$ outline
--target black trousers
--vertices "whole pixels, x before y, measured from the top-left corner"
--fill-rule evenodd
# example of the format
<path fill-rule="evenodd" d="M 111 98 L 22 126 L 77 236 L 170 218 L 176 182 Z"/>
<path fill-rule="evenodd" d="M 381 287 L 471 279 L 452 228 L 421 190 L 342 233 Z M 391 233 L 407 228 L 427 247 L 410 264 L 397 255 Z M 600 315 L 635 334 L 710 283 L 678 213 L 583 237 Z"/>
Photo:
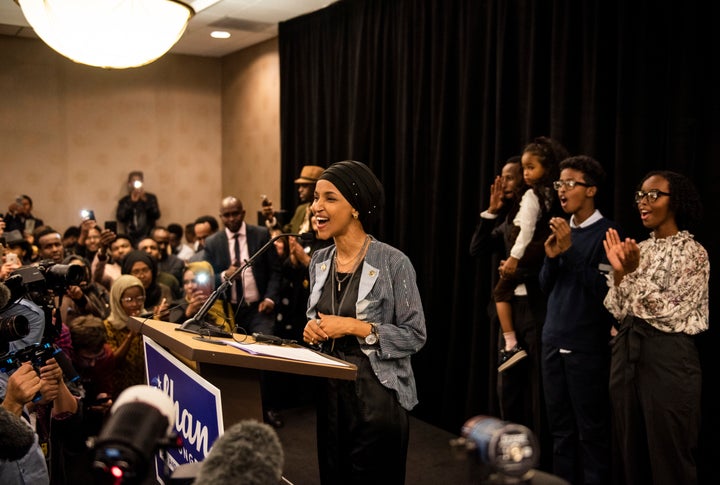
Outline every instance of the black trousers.
<path fill-rule="evenodd" d="M 330 379 L 325 381 L 324 392 L 319 396 L 317 422 L 318 430 L 318 454 L 322 485 L 354 485 L 383 484 L 404 485 L 409 436 L 409 419 L 407 411 L 399 404 L 394 392 L 381 384 L 372 370 L 369 359 L 361 351 L 354 337 L 345 337 L 336 341 L 333 355 L 358 366 L 357 380 L 353 381 Z"/>
<path fill-rule="evenodd" d="M 639 318 L 629 317 L 624 320 L 620 331 L 612 341 L 612 355 L 610 389 L 614 425 L 619 447 L 619 456 L 627 484 L 692 485 L 698 482 L 696 462 L 701 416 L 701 367 L 694 337 L 680 333 L 661 332 Z"/>
<path fill-rule="evenodd" d="M 550 431 L 553 441 L 552 451 L 553 473 L 575 484 L 610 484 L 610 457 L 611 430 L 608 386 L 610 363 L 610 354 L 608 350 L 599 353 L 565 352 L 543 343 L 542 364 L 543 387 Z"/>

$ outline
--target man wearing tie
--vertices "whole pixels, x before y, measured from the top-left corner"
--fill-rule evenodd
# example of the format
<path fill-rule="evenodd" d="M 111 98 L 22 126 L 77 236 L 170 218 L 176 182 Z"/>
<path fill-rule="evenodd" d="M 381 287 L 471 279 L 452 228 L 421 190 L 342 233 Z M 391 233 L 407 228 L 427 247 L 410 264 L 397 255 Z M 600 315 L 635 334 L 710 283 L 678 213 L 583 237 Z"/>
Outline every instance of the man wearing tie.
<path fill-rule="evenodd" d="M 271 248 L 261 255 L 249 266 L 236 275 L 234 281 L 227 294 L 220 297 L 232 305 L 238 327 L 242 327 L 249 335 L 255 332 L 273 334 L 275 305 L 279 297 L 281 274 L 281 268 L 276 249 Z M 221 200 L 220 217 L 225 229 L 217 232 L 205 240 L 205 252 L 204 259 L 212 265 L 216 276 L 216 286 L 235 273 L 254 254 L 270 240 L 270 234 L 266 227 L 250 225 L 244 222 L 245 211 L 242 202 L 231 195 Z"/>

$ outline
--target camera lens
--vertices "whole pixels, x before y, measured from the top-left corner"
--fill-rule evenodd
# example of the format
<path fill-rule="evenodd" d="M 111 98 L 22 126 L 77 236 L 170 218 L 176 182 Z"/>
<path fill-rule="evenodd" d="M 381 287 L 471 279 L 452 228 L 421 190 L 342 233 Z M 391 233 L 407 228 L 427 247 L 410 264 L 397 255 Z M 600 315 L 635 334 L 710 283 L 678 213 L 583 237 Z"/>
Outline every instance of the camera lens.
<path fill-rule="evenodd" d="M 0 318 L 0 340 L 7 341 L 14 341 L 23 338 L 29 334 L 29 321 L 24 315 L 16 315 L 14 316 Z"/>
<path fill-rule="evenodd" d="M 50 287 L 54 289 L 65 289 L 70 285 L 79 285 L 83 280 L 85 276 L 85 270 L 82 266 L 78 265 L 54 264 L 45 271 L 45 277 Z"/>

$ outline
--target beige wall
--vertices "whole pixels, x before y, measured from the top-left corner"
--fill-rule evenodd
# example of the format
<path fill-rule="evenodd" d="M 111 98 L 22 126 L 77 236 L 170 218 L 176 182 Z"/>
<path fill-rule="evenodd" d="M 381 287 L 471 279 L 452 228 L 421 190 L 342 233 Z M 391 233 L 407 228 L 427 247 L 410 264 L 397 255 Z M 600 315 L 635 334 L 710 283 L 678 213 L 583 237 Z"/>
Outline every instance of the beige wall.
<path fill-rule="evenodd" d="M 99 221 L 113 219 L 117 201 L 125 192 L 127 172 L 137 169 L 144 170 L 147 189 L 158 196 L 162 215 L 160 223 L 186 223 L 203 214 L 217 215 L 219 200 L 230 192 L 242 198 L 249 210 L 249 222 L 256 223 L 254 215 L 260 193 L 279 194 L 279 85 L 276 41 L 271 41 L 222 59 L 168 55 L 147 66 L 126 70 L 105 70 L 76 64 L 57 54 L 40 41 L 0 36 L 0 92 L 3 98 L 0 113 L 0 213 L 21 192 L 34 199 L 35 214 L 61 231 L 78 222 L 80 208 L 93 208 Z"/>
<path fill-rule="evenodd" d="M 224 195 L 235 195 L 243 201 L 247 212 L 248 221 L 257 224 L 256 210 L 260 207 L 260 195 L 265 194 L 273 201 L 276 208 L 280 209 L 280 182 L 279 63 L 277 38 L 223 58 L 222 114 L 223 190 Z"/>

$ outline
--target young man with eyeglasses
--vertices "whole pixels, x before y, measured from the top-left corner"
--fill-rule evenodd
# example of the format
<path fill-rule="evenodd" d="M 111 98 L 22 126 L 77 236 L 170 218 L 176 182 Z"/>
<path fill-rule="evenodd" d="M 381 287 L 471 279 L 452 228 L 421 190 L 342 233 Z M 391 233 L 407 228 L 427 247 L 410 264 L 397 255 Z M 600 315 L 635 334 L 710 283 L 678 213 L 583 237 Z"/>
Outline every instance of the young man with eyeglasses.
<path fill-rule="evenodd" d="M 546 256 L 539 277 L 542 288 L 548 296 L 546 317 L 542 333 L 542 375 L 548 422 L 553 442 L 553 473 L 573 483 L 610 483 L 610 453 L 611 431 L 608 385 L 610 365 L 609 343 L 613 319 L 602 303 L 608 290 L 605 274 L 610 270 L 603 246 L 606 231 L 616 226 L 596 209 L 595 202 L 598 186 L 604 182 L 605 173 L 601 165 L 589 156 L 569 157 L 560 163 L 560 178 L 553 183 L 562 209 L 571 219 L 554 217 L 550 219 L 551 234 L 544 244 Z"/>

